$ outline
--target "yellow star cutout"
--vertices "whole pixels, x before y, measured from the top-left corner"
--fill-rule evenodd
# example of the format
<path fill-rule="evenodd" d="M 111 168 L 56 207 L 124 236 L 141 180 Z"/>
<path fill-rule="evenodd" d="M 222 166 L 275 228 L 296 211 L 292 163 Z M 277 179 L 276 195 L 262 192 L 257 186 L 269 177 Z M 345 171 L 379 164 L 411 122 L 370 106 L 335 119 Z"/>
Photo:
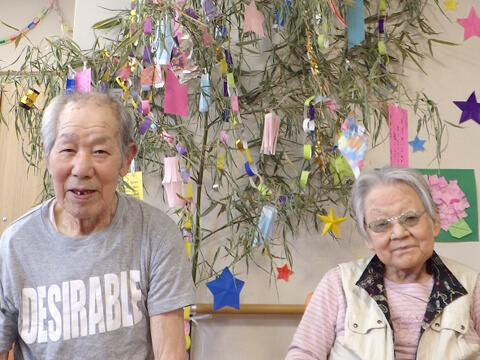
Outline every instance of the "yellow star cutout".
<path fill-rule="evenodd" d="M 446 0 L 448 1 L 444 1 L 444 3 L 446 7 L 446 11 L 451 10 L 456 11 L 456 7 L 458 3 L 457 1 L 453 0 Z"/>
<path fill-rule="evenodd" d="M 317 214 L 317 215 L 325 224 L 323 231 L 322 236 L 326 234 L 329 230 L 331 230 L 340 237 L 341 235 L 338 226 L 338 224 L 346 220 L 346 218 L 336 218 L 334 215 L 333 208 L 330 208 L 330 210 L 328 216 L 321 215 Z"/>

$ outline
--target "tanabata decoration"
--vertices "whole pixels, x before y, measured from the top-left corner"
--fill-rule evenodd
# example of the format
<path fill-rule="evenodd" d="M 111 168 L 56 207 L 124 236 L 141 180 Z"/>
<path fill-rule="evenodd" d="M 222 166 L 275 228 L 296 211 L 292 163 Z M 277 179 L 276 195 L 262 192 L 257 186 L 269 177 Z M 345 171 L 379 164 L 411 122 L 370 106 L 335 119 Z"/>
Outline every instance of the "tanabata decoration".
<path fill-rule="evenodd" d="M 351 48 L 365 40 L 365 28 L 364 11 L 364 7 L 363 0 L 353 0 L 353 6 L 347 6 L 347 13 L 348 35 L 347 33 L 348 41 L 348 49 L 352 49 Z"/>
<path fill-rule="evenodd" d="M 480 124 L 480 103 L 478 103 L 476 99 L 475 90 L 465 102 L 459 101 L 454 101 L 454 104 L 462 110 L 462 114 L 459 123 L 462 123 L 468 120 L 474 120 L 478 124 Z"/>
<path fill-rule="evenodd" d="M 464 28 L 464 41 L 473 36 L 477 36 L 480 37 L 480 19 L 477 15 L 473 6 L 470 10 L 468 17 L 466 18 L 457 19 L 458 23 Z"/>
<path fill-rule="evenodd" d="M 264 154 L 271 155 L 275 155 L 277 143 L 278 133 L 280 125 L 280 117 L 273 112 L 265 115 L 264 127 L 263 132 L 263 138 L 261 147 L 260 152 Z"/>
<path fill-rule="evenodd" d="M 277 274 L 277 279 L 283 279 L 286 281 L 290 280 L 289 279 L 289 276 L 293 274 L 293 271 L 289 269 L 288 264 L 286 264 L 282 267 L 277 267 L 278 275 Z"/>
<path fill-rule="evenodd" d="M 244 285 L 244 281 L 235 278 L 227 267 L 225 267 L 220 276 L 216 279 L 212 281 L 206 283 L 206 285 L 214 297 L 214 301 L 213 310 L 216 311 L 226 306 L 234 308 L 238 310 L 240 307 L 240 298 L 239 300 L 240 293 Z"/>
<path fill-rule="evenodd" d="M 266 205 L 262 209 L 257 229 L 253 243 L 257 245 L 261 245 L 267 240 L 271 239 L 273 232 L 276 219 L 277 215 L 277 209 L 274 207 Z"/>
<path fill-rule="evenodd" d="M 338 148 L 350 166 L 356 178 L 358 178 L 363 164 L 367 148 L 367 138 L 365 134 L 365 129 L 357 124 L 353 110 L 352 110 L 349 115 L 344 121 L 342 125 L 342 133 L 338 141 Z"/>
<path fill-rule="evenodd" d="M 254 32 L 261 37 L 264 37 L 263 23 L 265 18 L 262 12 L 257 9 L 256 5 L 254 0 L 251 0 L 249 5 L 245 6 L 244 21 L 243 28 L 243 32 L 253 31 Z"/>
<path fill-rule="evenodd" d="M 40 93 L 36 90 L 30 87 L 22 97 L 20 101 L 19 106 L 27 110 L 30 110 L 33 104 Z"/>
<path fill-rule="evenodd" d="M 143 176 L 141 171 L 137 171 L 135 172 L 131 172 L 127 173 L 125 177 L 123 179 L 126 184 L 129 186 L 125 186 L 125 193 L 129 195 L 133 196 L 141 200 L 143 200 Z"/>
<path fill-rule="evenodd" d="M 86 92 L 90 92 L 91 90 L 91 68 L 85 68 L 84 70 L 75 74 L 75 91 L 79 93 Z"/>
<path fill-rule="evenodd" d="M 211 88 L 209 76 L 208 74 L 203 74 L 201 78 L 201 85 L 200 83 L 201 89 L 200 96 L 199 111 L 203 113 L 208 112 L 209 110 L 211 99 Z"/>
<path fill-rule="evenodd" d="M 327 232 L 331 230 L 332 231 L 340 237 L 341 235 L 338 226 L 338 224 L 346 220 L 346 218 L 339 218 L 335 217 L 334 212 L 332 207 L 331 206 L 328 216 L 326 216 L 318 214 L 317 215 L 325 224 L 322 234 L 323 237 Z"/>
<path fill-rule="evenodd" d="M 164 160 L 164 177 L 162 183 L 164 187 L 167 198 L 168 204 L 171 207 L 181 207 L 185 205 L 185 201 L 177 195 L 179 194 L 182 195 L 183 191 L 183 183 L 181 175 L 180 175 L 178 158 L 176 157 L 166 157 Z"/>
<path fill-rule="evenodd" d="M 456 8 L 458 4 L 458 1 L 452 0 L 446 0 L 448 1 L 444 1 L 445 6 L 445 10 L 447 11 L 451 10 L 454 11 L 458 10 Z"/>
<path fill-rule="evenodd" d="M 408 167 L 408 114 L 407 110 L 391 104 L 389 104 L 388 107 L 389 132 L 390 148 L 390 166 L 397 166 Z"/>
<path fill-rule="evenodd" d="M 418 137 L 418 135 L 416 135 L 414 140 L 410 141 L 409 140 L 409 144 L 413 147 L 413 152 L 415 152 L 421 150 L 425 150 L 423 144 L 424 146 L 425 140 L 420 140 Z"/>

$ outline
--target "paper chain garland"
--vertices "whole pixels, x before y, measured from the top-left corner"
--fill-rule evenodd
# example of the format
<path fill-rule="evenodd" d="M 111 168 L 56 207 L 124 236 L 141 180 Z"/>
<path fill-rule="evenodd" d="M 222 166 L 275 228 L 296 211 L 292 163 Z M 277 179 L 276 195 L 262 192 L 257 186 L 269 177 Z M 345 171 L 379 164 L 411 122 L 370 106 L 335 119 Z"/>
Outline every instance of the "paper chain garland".
<path fill-rule="evenodd" d="M 58 8 L 55 0 L 50 0 L 46 7 L 42 9 L 42 10 L 30 23 L 17 33 L 6 38 L 0 39 L 0 45 L 7 44 L 13 42 L 15 42 L 17 38 L 21 35 L 26 35 L 30 31 L 35 28 L 36 25 L 48 14 L 50 10 L 54 9 L 58 13 L 59 22 L 61 23 L 62 27 L 67 33 L 71 35 L 72 31 L 64 21 L 62 14 Z"/>

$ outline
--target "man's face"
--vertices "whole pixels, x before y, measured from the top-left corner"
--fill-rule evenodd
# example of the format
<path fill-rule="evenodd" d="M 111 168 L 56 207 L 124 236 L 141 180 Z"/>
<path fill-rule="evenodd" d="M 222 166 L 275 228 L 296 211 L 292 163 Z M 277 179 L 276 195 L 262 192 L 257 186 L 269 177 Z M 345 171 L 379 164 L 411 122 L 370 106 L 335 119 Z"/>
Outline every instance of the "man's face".
<path fill-rule="evenodd" d="M 115 212 L 116 202 L 115 192 L 119 176 L 126 176 L 129 160 L 122 163 L 122 155 L 120 146 L 119 123 L 109 107 L 101 106 L 93 102 L 88 102 L 80 105 L 74 104 L 67 105 L 60 115 L 58 124 L 56 140 L 47 161 L 47 167 L 52 178 L 56 197 L 61 210 L 64 210 L 64 215 L 72 220 L 83 220 L 101 222 L 103 218 L 110 215 L 111 211 Z"/>

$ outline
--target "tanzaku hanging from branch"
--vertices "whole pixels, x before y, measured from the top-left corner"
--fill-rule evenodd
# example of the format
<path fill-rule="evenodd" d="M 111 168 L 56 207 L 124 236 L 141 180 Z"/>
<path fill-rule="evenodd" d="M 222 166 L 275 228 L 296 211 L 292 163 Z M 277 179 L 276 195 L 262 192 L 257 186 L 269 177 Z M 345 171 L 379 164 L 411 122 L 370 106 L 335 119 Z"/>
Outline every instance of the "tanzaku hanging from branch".
<path fill-rule="evenodd" d="M 321 219 L 339 220 L 347 211 L 349 190 L 362 166 L 367 141 L 374 145 L 383 140 L 387 129 L 388 103 L 394 102 L 413 109 L 420 125 L 435 139 L 440 157 L 444 127 L 434 103 L 423 92 L 413 97 L 414 89 L 405 90 L 398 75 L 406 59 L 412 59 L 418 66 L 424 44 L 444 43 L 427 23 L 422 13 L 428 0 L 407 0 L 396 3 L 329 0 L 312 1 L 308 0 L 144 1 L 132 1 L 131 8 L 114 12 L 113 17 L 97 23 L 94 28 L 98 37 L 90 49 L 82 50 L 69 38 L 46 39 L 39 47 L 27 46 L 19 58 L 21 71 L 2 75 L 2 84 L 14 84 L 8 96 L 15 100 L 16 130 L 24 140 L 24 156 L 34 167 L 41 161 L 40 124 L 43 109 L 53 97 L 64 91 L 108 91 L 129 107 L 137 122 L 137 138 L 140 148 L 133 170 L 162 179 L 165 202 L 178 217 L 192 265 L 192 273 L 197 284 L 220 273 L 226 260 L 232 269 L 239 261 L 254 262 L 262 255 L 269 258 L 267 272 L 273 273 L 286 261 L 293 267 L 289 246 L 302 225 L 334 237 L 340 236 L 339 228 Z M 19 106 L 28 88 L 41 93 L 42 101 L 31 102 L 29 109 Z M 204 254 L 202 244 L 219 244 L 215 254 Z M 359 30 L 348 24 L 354 16 L 364 25 Z M 44 195 L 50 197 L 47 178 Z"/>

